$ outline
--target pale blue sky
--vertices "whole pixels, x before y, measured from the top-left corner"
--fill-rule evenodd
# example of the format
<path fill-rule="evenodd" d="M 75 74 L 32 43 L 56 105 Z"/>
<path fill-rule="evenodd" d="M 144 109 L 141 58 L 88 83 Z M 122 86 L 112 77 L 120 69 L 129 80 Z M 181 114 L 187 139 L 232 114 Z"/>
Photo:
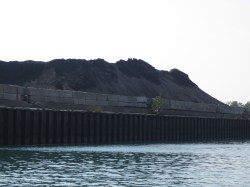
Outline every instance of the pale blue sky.
<path fill-rule="evenodd" d="M 221 101 L 237 100 L 243 102 L 250 101 L 250 89 L 249 85 L 250 77 L 250 0 L 245 0 L 0 0 L 0 60 L 10 61 L 15 60 L 38 60 L 47 61 L 57 58 L 76 58 L 89 59 L 102 58 L 110 62 L 115 62 L 120 59 L 135 58 L 143 59 L 160 70 L 169 70 L 173 68 L 177 68 L 187 73 L 190 77 L 200 88 Z"/>

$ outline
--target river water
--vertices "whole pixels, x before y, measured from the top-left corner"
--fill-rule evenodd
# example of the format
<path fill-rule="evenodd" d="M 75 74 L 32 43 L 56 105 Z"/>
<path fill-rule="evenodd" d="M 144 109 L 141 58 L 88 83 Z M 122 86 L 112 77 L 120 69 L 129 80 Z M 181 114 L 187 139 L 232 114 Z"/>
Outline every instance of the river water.
<path fill-rule="evenodd" d="M 0 186 L 102 186 L 195 186 L 250 186 L 250 142 L 231 142 L 229 143 L 209 143 L 187 144 L 161 144 L 139 145 L 78 146 L 62 147 L 33 147 L 11 148 L 0 148 Z"/>

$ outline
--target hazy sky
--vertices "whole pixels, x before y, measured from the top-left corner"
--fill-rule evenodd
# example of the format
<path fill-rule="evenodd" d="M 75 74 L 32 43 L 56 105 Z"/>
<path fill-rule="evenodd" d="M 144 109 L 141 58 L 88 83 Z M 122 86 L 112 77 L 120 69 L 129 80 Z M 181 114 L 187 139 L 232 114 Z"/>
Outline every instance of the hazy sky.
<path fill-rule="evenodd" d="M 38 60 L 47 61 L 57 58 L 72 58 L 91 59 L 102 58 L 110 62 L 115 62 L 121 59 L 134 58 L 143 59 L 160 70 L 169 70 L 173 68 L 177 68 L 185 72 L 203 90 L 221 101 L 237 100 L 243 102 L 250 101 L 250 0 L 14 0 L 0 0 L 0 60 L 10 61 L 15 60 Z"/>

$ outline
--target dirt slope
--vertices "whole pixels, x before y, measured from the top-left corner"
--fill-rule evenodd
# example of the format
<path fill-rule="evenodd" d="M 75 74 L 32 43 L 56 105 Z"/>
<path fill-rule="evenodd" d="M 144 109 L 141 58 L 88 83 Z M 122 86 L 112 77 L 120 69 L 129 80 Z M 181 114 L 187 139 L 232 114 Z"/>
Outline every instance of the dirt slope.
<path fill-rule="evenodd" d="M 149 64 L 141 60 L 133 59 L 129 59 L 126 61 L 120 60 L 114 64 L 106 62 L 102 59 L 91 60 L 67 59 L 69 60 L 58 59 L 47 62 L 36 62 L 32 61 L 18 62 L 6 62 L 0 61 L 0 84 L 11 84 L 23 86 L 28 86 L 42 88 L 69 89 L 82 91 L 136 96 L 141 96 L 154 97 L 160 95 L 167 99 L 216 104 L 221 103 L 203 91 L 194 83 L 189 78 L 186 74 L 176 69 L 169 71 L 161 71 L 157 70 Z"/>

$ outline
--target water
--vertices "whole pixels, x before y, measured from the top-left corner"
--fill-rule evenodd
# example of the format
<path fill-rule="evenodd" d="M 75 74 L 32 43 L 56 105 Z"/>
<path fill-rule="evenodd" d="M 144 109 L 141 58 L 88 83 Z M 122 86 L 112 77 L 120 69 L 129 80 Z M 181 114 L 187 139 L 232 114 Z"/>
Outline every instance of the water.
<path fill-rule="evenodd" d="M 241 143 L 232 142 L 227 144 L 219 143 L 214 143 L 208 144 L 204 143 L 196 144 L 164 144 L 146 145 L 102 146 L 85 147 L 83 146 L 61 147 L 42 147 L 0 148 L 0 186 L 4 185 L 9 186 L 110 186 L 195 186 L 250 186 L 250 142 Z"/>

